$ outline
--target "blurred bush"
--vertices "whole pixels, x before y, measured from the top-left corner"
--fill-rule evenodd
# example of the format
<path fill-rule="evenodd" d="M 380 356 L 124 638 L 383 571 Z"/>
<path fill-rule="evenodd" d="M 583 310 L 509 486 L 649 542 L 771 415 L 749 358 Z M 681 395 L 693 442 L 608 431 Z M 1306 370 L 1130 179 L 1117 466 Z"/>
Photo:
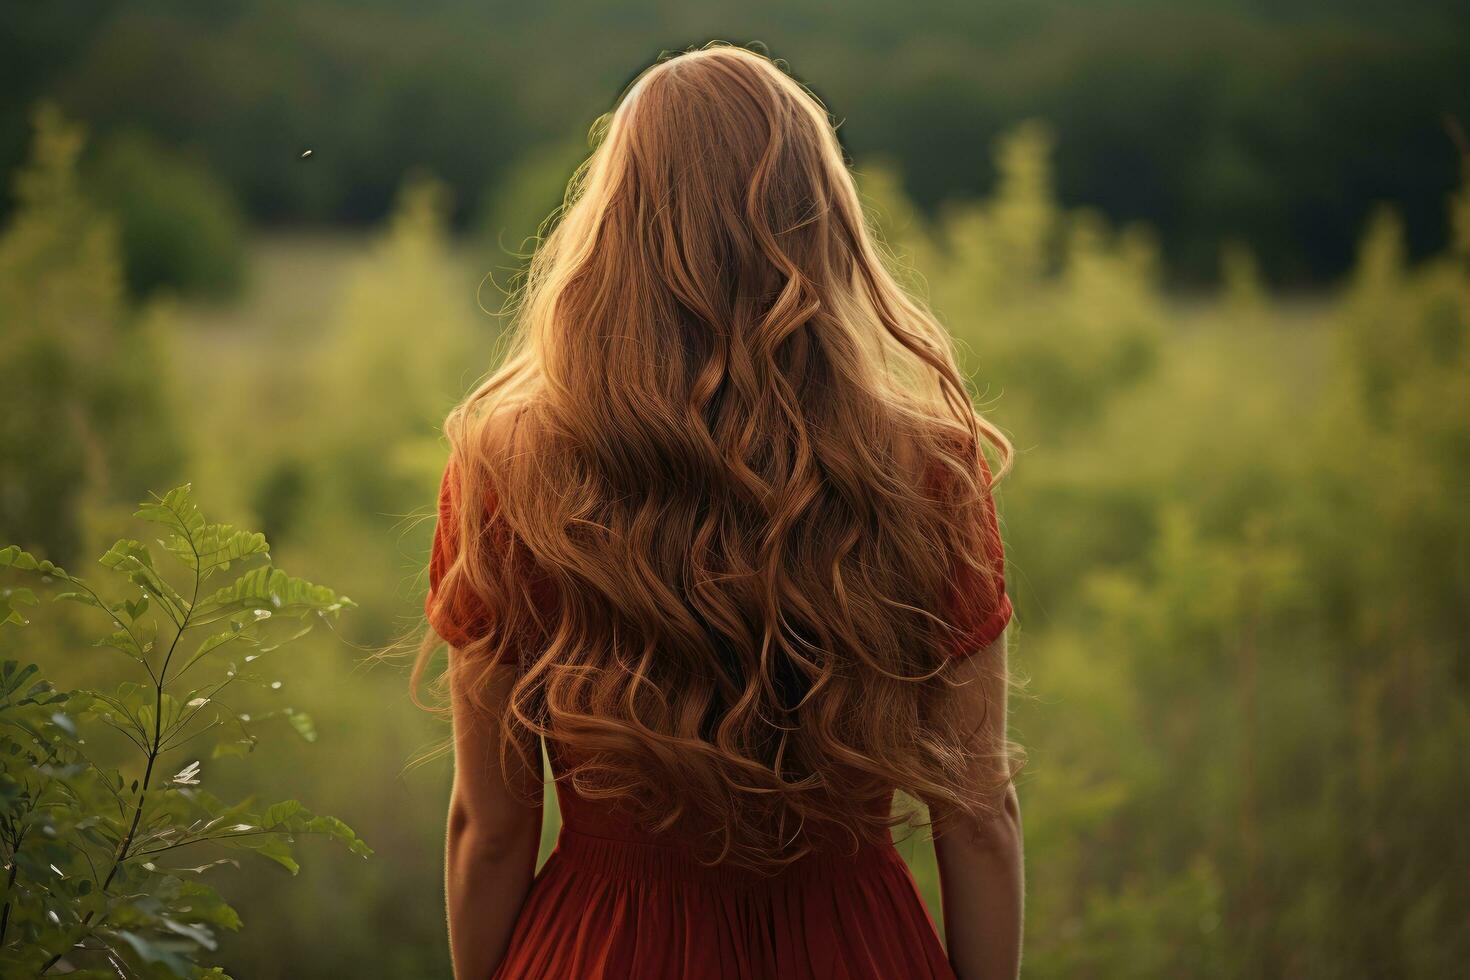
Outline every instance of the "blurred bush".
<path fill-rule="evenodd" d="M 132 130 L 111 135 L 104 143 L 87 176 L 87 186 L 101 208 L 117 217 L 127 283 L 134 296 L 146 297 L 160 288 L 222 300 L 238 292 L 244 273 L 243 220 L 227 187 L 203 163 L 169 148 L 143 132 Z"/>
<path fill-rule="evenodd" d="M 1030 675 L 1036 699 L 1018 703 L 1014 723 L 1033 760 L 1022 795 L 1028 817 L 1028 976 L 1451 976 L 1470 953 L 1470 935 L 1457 925 L 1470 899 L 1470 843 L 1456 828 L 1470 782 L 1461 749 L 1470 733 L 1470 679 L 1464 654 L 1470 630 L 1470 517 L 1462 503 L 1470 478 L 1470 171 L 1452 202 L 1450 248 L 1422 265 L 1410 264 L 1402 220 L 1385 208 L 1367 227 L 1348 288 L 1309 306 L 1273 300 L 1238 244 L 1221 256 L 1228 288 L 1216 303 L 1167 303 L 1147 234 L 1110 231 L 1096 215 L 1059 210 L 1050 194 L 1046 129 L 1026 125 L 999 144 L 996 197 L 947 209 L 931 228 L 908 227 L 901 239 L 986 387 L 978 393 L 1020 447 L 1018 464 L 999 489 L 1018 605 L 1017 664 Z"/>
<path fill-rule="evenodd" d="M 52 105 L 36 111 L 33 157 L 15 178 L 16 207 L 0 236 L 0 360 L 6 380 L 0 388 L 0 536 L 37 551 L 59 564 L 72 562 L 79 551 L 103 551 L 100 535 L 89 534 L 88 523 L 105 524 L 131 511 L 130 505 L 152 485 L 178 477 L 187 451 L 169 365 L 172 330 L 168 307 L 133 308 L 125 293 L 116 221 L 93 205 L 78 179 L 77 163 L 85 140 L 81 128 L 68 122 Z"/>
<path fill-rule="evenodd" d="M 357 601 L 347 636 L 360 656 L 422 624 L 425 558 L 433 523 L 433 497 L 446 455 L 437 427 L 460 393 L 490 369 L 496 326 L 477 306 L 478 270 L 453 248 L 448 230 L 449 192 L 436 178 L 420 173 L 407 176 L 385 229 L 343 249 L 329 266 L 325 257 L 282 264 L 292 289 L 311 287 L 288 318 L 251 321 L 245 335 L 203 330 L 193 337 L 195 362 L 225 357 L 233 367 L 229 379 L 197 377 L 185 384 L 199 408 L 193 423 L 231 448 L 226 454 L 203 448 L 197 463 L 200 484 L 233 489 L 241 506 L 259 512 L 273 529 L 273 556 L 311 567 L 315 576 L 334 581 Z M 448 786 L 446 761 L 406 772 L 409 762 L 444 734 L 430 717 L 408 703 L 404 674 L 358 664 L 338 651 L 299 664 L 292 682 L 301 690 L 325 693 L 312 710 L 323 742 L 315 753 L 289 750 L 281 764 L 244 766 L 233 778 L 259 792 L 285 792 L 294 781 L 306 780 L 323 809 L 331 807 L 371 842 L 381 857 L 366 865 L 322 856 L 302 869 L 299 894 L 284 898 L 270 871 L 245 870 L 239 905 L 249 928 L 278 938 L 270 944 L 225 938 L 226 960 L 246 976 L 448 976 L 440 860 Z"/>
<path fill-rule="evenodd" d="M 1160 238 L 1165 270 L 1175 282 L 1213 279 L 1221 237 L 1249 241 L 1271 282 L 1332 282 L 1351 266 L 1353 239 L 1368 209 L 1382 199 L 1400 204 L 1413 256 L 1443 248 L 1442 199 L 1457 179 L 1442 121 L 1447 113 L 1470 125 L 1470 7 L 1457 0 L 1401 0 L 1393 5 L 1316 0 L 1269 4 L 1222 0 L 988 0 L 966 3 L 846 0 L 838 17 L 819 0 L 686 0 L 675 8 L 645 0 L 570 0 L 505 6 L 450 0 L 428 5 L 330 0 L 258 0 L 199 6 L 164 0 L 0 6 L 0 81 L 15 106 L 48 95 L 102 128 L 141 127 L 170 145 L 193 144 L 256 221 L 369 223 L 388 214 L 401 174 L 416 164 L 432 168 L 455 191 L 459 228 L 485 213 L 490 193 L 544 147 L 578 137 L 638 68 L 659 54 L 712 38 L 763 43 L 814 84 L 837 116 L 862 123 L 839 130 L 854 157 L 885 153 L 897 163 L 904 187 L 925 213 L 984 192 L 996 173 L 984 157 L 992 140 L 1027 117 L 1049 118 L 1063 141 L 1054 182 L 1061 201 L 1097 207 L 1116 221 L 1146 220 Z M 0 103 L 0 171 L 20 160 L 25 120 Z"/>
<path fill-rule="evenodd" d="M 568 175 L 589 155 L 590 149 L 577 141 L 543 147 L 530 151 L 483 195 L 481 213 L 474 231 L 496 284 L 508 286 L 515 271 L 523 268 L 536 243 L 543 222 L 562 204 Z"/>

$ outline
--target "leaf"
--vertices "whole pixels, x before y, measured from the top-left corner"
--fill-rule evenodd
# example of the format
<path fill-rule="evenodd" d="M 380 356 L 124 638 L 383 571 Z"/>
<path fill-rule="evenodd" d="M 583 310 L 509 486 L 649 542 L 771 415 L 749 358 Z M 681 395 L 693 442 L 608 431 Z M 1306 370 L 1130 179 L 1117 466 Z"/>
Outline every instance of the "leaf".
<path fill-rule="evenodd" d="M 217 943 L 212 933 L 206 926 L 181 922 L 166 916 L 159 916 L 158 921 L 165 929 L 188 938 L 206 949 L 213 951 L 217 947 Z"/>
<path fill-rule="evenodd" d="M 23 571 L 35 571 L 44 576 L 48 576 L 71 582 L 79 581 L 49 560 L 39 559 L 15 545 L 10 545 L 0 550 L 0 567 L 11 567 Z"/>
<path fill-rule="evenodd" d="M 186 484 L 141 505 L 135 516 L 166 526 L 174 532 L 162 545 L 186 566 L 206 578 L 215 571 L 228 568 L 230 564 L 257 555 L 268 555 L 269 545 L 263 533 L 238 529 L 228 524 L 208 523 L 194 501 L 191 484 Z"/>
<path fill-rule="evenodd" d="M 240 865 L 238 861 L 232 858 L 219 858 L 201 865 L 171 869 L 176 873 L 184 873 L 200 875 L 207 871 L 220 866 L 229 865 L 238 869 Z M 191 909 L 191 914 L 198 914 L 197 906 Z M 236 917 L 233 928 L 238 928 L 239 921 Z"/>
<path fill-rule="evenodd" d="M 161 964 L 180 976 L 189 976 L 192 964 L 167 944 L 156 942 L 129 930 L 116 930 L 114 934 L 128 944 L 144 962 Z"/>
<path fill-rule="evenodd" d="M 270 644 L 259 647 L 259 654 L 268 653 L 302 638 L 314 630 L 315 623 L 309 620 L 302 627 L 290 635 L 279 638 Z M 255 658 L 246 657 L 247 664 Z"/>
<path fill-rule="evenodd" d="M 212 758 L 237 757 L 244 757 L 250 754 L 259 740 L 252 735 L 246 738 L 216 743 L 212 751 Z"/>
<path fill-rule="evenodd" d="M 47 705 L 59 703 L 71 699 L 71 692 L 57 691 L 52 683 L 46 680 L 40 680 L 30 687 L 20 699 L 14 702 L 16 706 L 31 704 L 40 705 Z"/>
<path fill-rule="evenodd" d="M 160 498 L 155 493 L 153 501 L 143 501 L 134 516 L 172 528 L 188 541 L 197 546 L 201 533 L 206 526 L 206 520 L 193 500 L 192 485 L 187 483 L 169 491 Z"/>
<path fill-rule="evenodd" d="M 214 889 L 200 881 L 182 881 L 179 890 L 180 899 L 186 901 L 189 907 L 188 917 L 190 921 L 206 923 L 217 928 L 238 931 L 242 924 L 238 913 L 218 895 Z M 184 869 L 193 873 L 199 873 L 211 867 L 228 864 L 239 868 L 239 862 L 232 858 L 221 858 L 196 868 Z"/>
<path fill-rule="evenodd" d="M 232 585 L 220 589 L 201 602 L 196 613 L 202 617 L 238 610 L 258 611 L 273 615 L 302 615 L 311 611 L 335 614 L 341 609 L 355 604 L 328 588 L 289 576 L 283 570 L 263 565 L 238 578 Z"/>
<path fill-rule="evenodd" d="M 285 712 L 289 721 L 293 728 L 304 741 L 311 743 L 317 741 L 317 733 L 312 718 L 304 712 L 296 711 L 288 708 Z"/>
<path fill-rule="evenodd" d="M 303 832 L 324 835 L 347 845 L 350 852 L 366 858 L 372 856 L 374 852 L 347 824 L 338 818 L 326 815 L 315 815 L 307 823 Z"/>
<path fill-rule="evenodd" d="M 291 855 L 289 843 L 281 837 L 267 837 L 248 839 L 248 843 L 242 841 L 241 844 L 282 866 L 294 876 L 299 872 L 299 865 Z"/>
<path fill-rule="evenodd" d="M 52 601 L 72 601 L 98 608 L 107 609 L 96 597 L 89 593 L 85 592 L 70 591 L 55 595 Z"/>
<path fill-rule="evenodd" d="M 135 539 L 119 539 L 99 559 L 99 563 L 106 567 L 129 571 L 139 567 L 153 569 L 151 553 L 145 545 Z"/>
<path fill-rule="evenodd" d="M 231 563 L 257 555 L 268 555 L 269 546 L 263 533 L 239 530 L 228 524 L 209 524 L 202 527 L 192 542 L 176 535 L 165 546 L 188 567 L 206 571 L 228 568 Z"/>
<path fill-rule="evenodd" d="M 147 609 L 150 601 L 149 596 L 145 593 L 136 600 L 126 600 L 120 604 L 122 608 L 132 622 L 136 622 L 139 618 Z"/>
<path fill-rule="evenodd" d="M 7 597 L 0 597 L 0 626 L 7 625 L 26 626 L 29 622 L 13 606 Z"/>
<path fill-rule="evenodd" d="M 267 810 L 264 822 L 266 829 L 299 834 L 313 834 L 325 836 L 346 844 L 351 852 L 366 857 L 374 852 L 346 823 L 335 817 L 313 814 L 297 801 L 291 800 L 275 804 Z"/>
<path fill-rule="evenodd" d="M 234 640 L 242 640 L 249 643 L 255 643 L 254 637 L 248 632 L 250 626 L 240 621 L 232 621 L 230 629 L 210 636 L 203 640 L 195 651 L 186 662 L 179 672 L 186 670 L 212 651 Z"/>
<path fill-rule="evenodd" d="M 30 676 L 38 672 L 39 668 L 34 664 L 28 664 L 23 667 L 15 660 L 7 660 L 0 667 L 0 694 L 8 695 L 18 690 Z"/>
<path fill-rule="evenodd" d="M 189 610 L 189 604 L 159 574 L 154 568 L 151 554 L 145 545 L 134 539 L 119 539 L 99 560 L 100 564 L 126 574 L 132 582 L 150 593 L 170 607 L 176 621 L 180 620 Z"/>
<path fill-rule="evenodd" d="M 126 630 L 117 630 L 99 639 L 92 644 L 95 647 L 109 646 L 118 649 L 133 659 L 142 662 L 145 657 L 145 652 L 139 648 L 131 633 Z"/>
<path fill-rule="evenodd" d="M 37 606 L 37 600 L 31 589 L 21 588 L 0 590 L 0 625 L 11 624 L 23 626 L 29 622 L 20 613 L 16 607 L 23 606 Z"/>
<path fill-rule="evenodd" d="M 305 812 L 305 808 L 299 801 L 290 800 L 277 803 L 268 808 L 262 820 L 263 828 L 272 829 L 299 814 Z"/>

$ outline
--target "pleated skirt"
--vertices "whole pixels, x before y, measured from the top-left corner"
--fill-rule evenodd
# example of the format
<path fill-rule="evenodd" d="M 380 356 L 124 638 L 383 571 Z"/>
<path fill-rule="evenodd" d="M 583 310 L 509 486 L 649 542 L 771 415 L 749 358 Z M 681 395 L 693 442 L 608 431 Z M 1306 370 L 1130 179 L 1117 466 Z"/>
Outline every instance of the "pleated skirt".
<path fill-rule="evenodd" d="M 892 846 L 867 846 L 855 855 L 812 855 L 773 877 L 739 869 L 703 867 L 680 851 L 661 845 L 599 837 L 563 827 L 556 845 L 535 880 L 495 980 L 585 979 L 592 980 L 891 980 L 955 979 L 933 922 L 901 857 Z"/>

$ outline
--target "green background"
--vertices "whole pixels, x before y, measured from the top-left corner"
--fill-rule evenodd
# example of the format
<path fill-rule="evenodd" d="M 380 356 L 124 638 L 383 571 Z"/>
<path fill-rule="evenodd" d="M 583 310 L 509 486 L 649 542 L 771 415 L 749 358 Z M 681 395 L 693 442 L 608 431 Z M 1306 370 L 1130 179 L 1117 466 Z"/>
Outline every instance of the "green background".
<path fill-rule="evenodd" d="M 267 531 L 279 563 L 356 599 L 337 636 L 314 636 L 282 671 L 281 697 L 314 714 L 320 739 L 306 746 L 284 729 L 248 758 L 204 760 L 203 780 L 214 792 L 296 797 L 353 825 L 378 852 L 370 861 L 307 846 L 298 878 L 263 863 L 218 872 L 246 923 L 221 956 L 234 976 L 446 976 L 441 848 L 448 779 L 442 724 L 409 704 L 401 666 L 369 659 L 386 644 L 417 639 L 444 412 L 494 363 L 503 322 L 495 314 L 539 220 L 556 204 L 593 119 L 659 50 L 715 38 L 764 41 L 827 100 L 897 262 L 955 335 L 978 402 L 1020 450 L 998 493 L 1017 611 L 1011 650 L 1029 688 L 1014 708 L 1014 735 L 1031 753 L 1021 789 L 1028 847 L 1027 977 L 1452 977 L 1468 958 L 1470 631 L 1470 198 L 1454 120 L 1470 124 L 1466 19 L 1449 4 L 1181 3 L 718 4 L 150 3 L 8 5 L 0 16 L 0 156 L 15 188 L 0 227 L 0 536 L 67 565 L 106 549 L 143 493 L 189 479 L 209 513 Z M 112 670 L 58 609 L 28 631 L 0 634 L 1 655 L 35 657 L 63 684 Z M 928 846 L 903 844 L 930 901 L 936 888 Z"/>

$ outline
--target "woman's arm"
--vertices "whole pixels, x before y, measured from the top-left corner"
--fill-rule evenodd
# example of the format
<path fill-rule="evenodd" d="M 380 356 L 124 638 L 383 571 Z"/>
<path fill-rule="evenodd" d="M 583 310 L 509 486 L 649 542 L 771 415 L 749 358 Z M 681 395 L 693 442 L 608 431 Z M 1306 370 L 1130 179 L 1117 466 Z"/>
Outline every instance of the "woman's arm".
<path fill-rule="evenodd" d="M 514 680 L 514 670 L 506 667 L 491 674 L 486 707 L 477 707 L 457 684 L 452 691 L 455 767 L 447 831 L 446 887 L 450 944 L 455 980 L 489 980 L 504 954 L 534 875 L 542 827 L 542 780 L 540 744 L 538 739 L 533 773 L 513 750 L 506 761 L 513 770 L 502 772 L 499 744 L 499 712 L 504 706 Z M 513 784 L 523 796 L 537 801 L 528 806 L 510 790 Z M 451 647 L 450 658 L 461 655 Z"/>
<path fill-rule="evenodd" d="M 957 812 L 935 808 L 932 814 L 947 944 L 951 963 L 961 980 L 1014 980 L 1019 976 L 1023 927 L 1023 847 L 1019 804 L 1013 784 L 1009 781 L 992 795 L 996 811 L 989 819 L 978 821 Z M 1006 771 L 1003 750 L 1006 736 L 1006 633 L 956 665 L 956 677 L 965 684 L 951 691 L 949 706 L 961 720 L 981 723 L 974 736 L 986 758 L 975 763 L 972 775 L 976 785 L 993 786 Z"/>

